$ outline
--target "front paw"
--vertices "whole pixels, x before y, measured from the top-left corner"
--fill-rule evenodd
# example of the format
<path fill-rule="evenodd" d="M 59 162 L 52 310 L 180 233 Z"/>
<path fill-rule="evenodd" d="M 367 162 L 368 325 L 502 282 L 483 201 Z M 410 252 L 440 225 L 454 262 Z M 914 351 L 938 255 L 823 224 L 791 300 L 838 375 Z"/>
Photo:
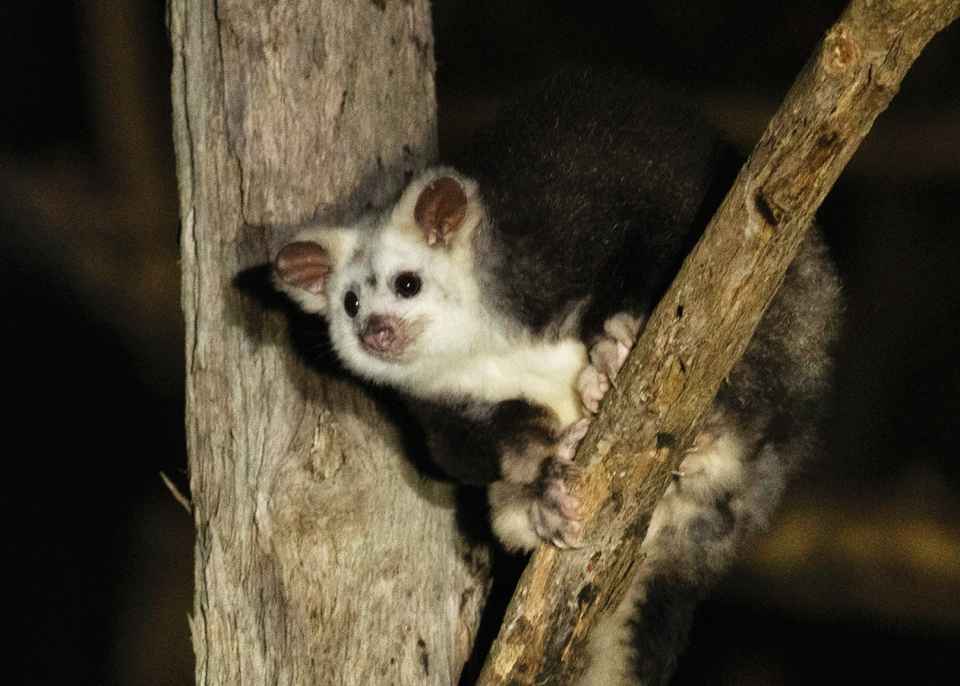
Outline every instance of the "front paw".
<path fill-rule="evenodd" d="M 590 420 L 582 419 L 565 428 L 556 444 L 556 454 L 542 462 L 539 478 L 531 485 L 534 495 L 530 517 L 533 527 L 540 539 L 548 541 L 560 548 L 579 547 L 582 530 L 582 518 L 579 499 L 569 493 L 568 484 L 577 480 L 580 469 L 573 461 L 577 449 L 590 426 Z"/>
<path fill-rule="evenodd" d="M 498 481 L 490 485 L 489 491 L 491 519 L 494 533 L 507 550 L 530 552 L 544 540 L 560 548 L 578 547 L 583 526 L 580 519 L 580 501 L 568 491 L 566 479 L 569 475 L 565 465 L 550 464 L 545 466 L 545 477 L 532 484 L 516 484 L 505 481 Z"/>
<path fill-rule="evenodd" d="M 592 414 L 598 412 L 601 401 L 609 389 L 624 363 L 642 326 L 643 320 L 625 312 L 621 312 L 604 322 L 604 333 L 596 339 L 589 351 L 590 364 L 582 370 L 577 380 L 577 390 L 580 395 L 582 404 L 587 411 Z"/>
<path fill-rule="evenodd" d="M 552 458 L 544 462 L 542 478 L 532 485 L 533 496 L 530 507 L 530 521 L 538 537 L 560 548 L 579 547 L 582 530 L 582 517 L 579 500 L 568 491 L 568 484 L 576 479 L 578 469 L 571 461 L 558 458 Z"/>
<path fill-rule="evenodd" d="M 491 485 L 489 491 L 493 531 L 508 550 L 529 551 L 545 540 L 559 548 L 579 547 L 582 530 L 582 518 L 579 499 L 570 493 L 569 486 L 576 478 L 579 468 L 569 459 L 563 456 L 546 458 L 541 464 L 539 476 L 531 483 L 520 484 L 502 480 Z"/>
<path fill-rule="evenodd" d="M 573 458 L 590 425 L 590 420 L 582 418 L 560 431 L 552 431 L 546 440 L 528 440 L 519 451 L 515 448 L 502 454 L 502 479 L 491 484 L 488 491 L 494 532 L 507 549 L 527 551 L 546 541 L 560 548 L 578 547 L 582 530 L 582 518 L 579 499 L 571 494 L 569 486 L 577 477 L 579 469 L 573 462 Z"/>
<path fill-rule="evenodd" d="M 600 404 L 610 387 L 609 378 L 595 366 L 591 363 L 582 369 L 577 379 L 576 388 L 580 396 L 583 407 L 589 414 L 596 414 L 599 410 Z"/>

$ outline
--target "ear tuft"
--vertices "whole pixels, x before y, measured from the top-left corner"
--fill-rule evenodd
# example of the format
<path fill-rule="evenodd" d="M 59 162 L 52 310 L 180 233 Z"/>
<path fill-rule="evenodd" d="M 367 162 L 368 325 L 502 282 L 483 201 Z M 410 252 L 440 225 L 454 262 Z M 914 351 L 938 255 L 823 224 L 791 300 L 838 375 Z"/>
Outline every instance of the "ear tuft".
<path fill-rule="evenodd" d="M 314 295 L 321 295 L 327 280 L 333 268 L 333 261 L 327 250 L 319 244 L 311 241 L 295 241 L 284 246 L 277 255 L 274 262 L 274 271 L 279 281 L 287 287 L 306 291 Z"/>
<path fill-rule="evenodd" d="M 449 176 L 444 176 L 433 180 L 420 194 L 414 210 L 414 219 L 423 232 L 427 245 L 433 245 L 438 242 L 445 245 L 450 236 L 458 230 L 465 219 L 467 208 L 467 197 L 461 184 L 455 179 Z"/>

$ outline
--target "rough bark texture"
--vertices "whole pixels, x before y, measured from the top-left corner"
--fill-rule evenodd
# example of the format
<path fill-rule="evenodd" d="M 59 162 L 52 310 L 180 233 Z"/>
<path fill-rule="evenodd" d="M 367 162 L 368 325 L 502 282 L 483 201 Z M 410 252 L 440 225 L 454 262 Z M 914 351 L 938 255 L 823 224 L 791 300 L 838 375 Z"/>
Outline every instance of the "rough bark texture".
<path fill-rule="evenodd" d="M 483 684 L 571 684 L 583 669 L 583 641 L 598 615 L 617 605 L 629 582 L 651 514 L 693 433 L 700 414 L 709 406 L 721 382 L 745 348 L 756 325 L 775 292 L 818 206 L 878 115 L 892 99 L 912 62 L 933 35 L 950 23 L 960 11 L 958 0 L 854 0 L 827 34 L 799 76 L 702 238 L 652 317 L 580 450 L 579 460 L 588 467 L 578 489 L 587 519 L 584 549 L 564 552 L 542 545 L 527 567 L 478 683 Z"/>
<path fill-rule="evenodd" d="M 169 0 L 169 25 L 174 55 L 173 84 L 174 124 L 182 224 L 183 306 L 186 322 L 188 451 L 196 529 L 196 602 L 191 624 L 199 684 L 448 684 L 455 682 L 471 647 L 487 585 L 486 552 L 466 547 L 457 532 L 451 488 L 422 478 L 401 456 L 399 437 L 371 400 L 346 383 L 322 378 L 305 368 L 291 352 L 283 316 L 265 310 L 231 285 L 238 274 L 266 262 L 289 228 L 312 218 L 341 219 L 367 203 L 379 204 L 436 154 L 432 40 L 427 1 L 369 2 L 330 0 Z"/>

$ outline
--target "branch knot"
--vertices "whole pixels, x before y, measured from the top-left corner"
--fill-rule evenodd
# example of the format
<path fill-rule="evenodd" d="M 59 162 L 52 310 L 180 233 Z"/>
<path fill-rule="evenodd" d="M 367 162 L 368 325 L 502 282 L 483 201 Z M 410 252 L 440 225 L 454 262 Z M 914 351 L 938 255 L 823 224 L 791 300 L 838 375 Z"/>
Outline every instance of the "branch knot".
<path fill-rule="evenodd" d="M 837 76 L 847 71 L 861 60 L 861 51 L 860 47 L 845 24 L 839 23 L 825 35 L 821 57 L 821 63 L 825 72 L 832 76 Z"/>

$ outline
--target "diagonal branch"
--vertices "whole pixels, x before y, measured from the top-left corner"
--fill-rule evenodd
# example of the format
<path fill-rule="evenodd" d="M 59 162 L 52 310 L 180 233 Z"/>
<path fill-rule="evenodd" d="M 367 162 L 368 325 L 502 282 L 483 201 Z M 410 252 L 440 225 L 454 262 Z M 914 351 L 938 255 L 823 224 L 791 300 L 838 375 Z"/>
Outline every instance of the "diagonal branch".
<path fill-rule="evenodd" d="M 478 684 L 570 684 L 583 669 L 583 644 L 597 616 L 618 604 L 628 585 L 651 514 L 696 427 L 698 417 L 708 408 L 721 382 L 739 358 L 779 284 L 820 204 L 878 116 L 894 97 L 908 69 L 930 39 L 960 14 L 960 0 L 852 0 L 836 24 L 829 30 L 798 77 L 703 236 L 651 318 L 578 453 L 581 464 L 588 465 L 579 490 L 587 518 L 584 549 L 562 552 L 546 545 L 536 552 L 521 579 Z"/>

